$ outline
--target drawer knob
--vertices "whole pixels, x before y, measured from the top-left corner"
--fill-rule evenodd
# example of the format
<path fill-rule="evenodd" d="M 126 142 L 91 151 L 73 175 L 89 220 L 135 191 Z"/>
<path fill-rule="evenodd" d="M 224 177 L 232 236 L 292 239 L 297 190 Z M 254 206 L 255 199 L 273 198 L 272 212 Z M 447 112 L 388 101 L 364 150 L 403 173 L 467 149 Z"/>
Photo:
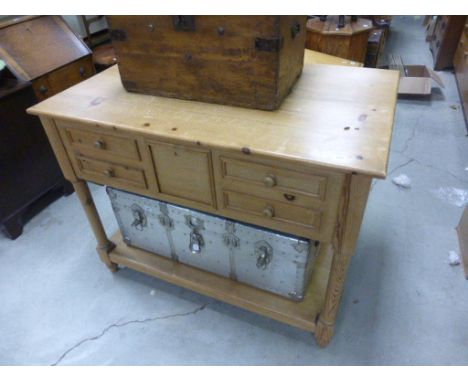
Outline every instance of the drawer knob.
<path fill-rule="evenodd" d="M 271 174 L 264 176 L 263 182 L 266 187 L 274 187 L 276 184 L 276 179 L 274 175 L 269 175 Z"/>
<path fill-rule="evenodd" d="M 274 216 L 274 211 L 273 207 L 269 206 L 267 206 L 263 211 L 262 213 L 264 217 L 271 218 L 275 217 Z"/>
<path fill-rule="evenodd" d="M 104 171 L 104 175 L 106 175 L 108 177 L 114 177 L 115 174 L 113 169 L 111 168 L 108 169 Z"/>
<path fill-rule="evenodd" d="M 101 140 L 96 140 L 94 143 L 94 147 L 98 148 L 99 149 L 104 149 L 105 147 L 105 142 Z"/>
<path fill-rule="evenodd" d="M 80 75 L 83 76 L 86 74 L 86 71 L 84 67 L 80 67 L 79 70 Z"/>
<path fill-rule="evenodd" d="M 39 90 L 42 94 L 46 94 L 48 92 L 48 88 L 46 86 L 42 85 L 41 85 L 39 89 Z"/>

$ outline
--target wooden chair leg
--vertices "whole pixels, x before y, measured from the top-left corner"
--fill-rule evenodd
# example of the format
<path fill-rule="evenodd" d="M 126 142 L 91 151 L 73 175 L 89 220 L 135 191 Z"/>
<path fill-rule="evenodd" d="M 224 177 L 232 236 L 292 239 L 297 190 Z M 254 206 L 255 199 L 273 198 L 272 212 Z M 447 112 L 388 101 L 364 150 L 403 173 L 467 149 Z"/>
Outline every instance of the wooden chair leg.
<path fill-rule="evenodd" d="M 86 182 L 81 180 L 73 181 L 73 186 L 78 197 L 86 214 L 98 243 L 97 251 L 101 259 L 112 272 L 116 272 L 118 268 L 117 264 L 111 261 L 108 255 L 115 247 L 115 244 L 110 241 L 107 237 L 103 226 L 96 208 L 93 199 Z"/>

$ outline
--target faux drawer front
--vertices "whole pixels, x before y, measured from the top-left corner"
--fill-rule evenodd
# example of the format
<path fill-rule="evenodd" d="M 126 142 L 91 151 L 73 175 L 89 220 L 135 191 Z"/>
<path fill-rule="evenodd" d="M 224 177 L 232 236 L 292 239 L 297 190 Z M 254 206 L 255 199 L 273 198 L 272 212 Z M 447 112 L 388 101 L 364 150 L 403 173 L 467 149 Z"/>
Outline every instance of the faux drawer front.
<path fill-rule="evenodd" d="M 235 159 L 220 157 L 222 175 L 225 187 L 230 188 L 228 187 L 235 184 L 244 189 L 250 188 L 251 193 L 258 194 L 281 201 L 294 201 L 298 204 L 303 205 L 310 205 L 310 200 L 315 199 L 323 201 L 325 197 L 327 178 L 324 176 L 284 169 L 274 167 L 257 163 Z M 238 181 L 247 182 L 243 187 Z"/>
<path fill-rule="evenodd" d="M 300 207 L 284 203 L 267 200 L 251 196 L 246 194 L 224 191 L 223 194 L 224 209 L 239 211 L 260 217 L 265 222 L 279 222 L 304 226 L 319 231 L 321 224 L 321 212 L 317 210 Z"/>
<path fill-rule="evenodd" d="M 140 161 L 141 159 L 137 144 L 137 143 L 134 139 L 110 135 L 104 133 L 96 132 L 78 128 L 66 128 L 65 126 L 64 130 L 66 138 L 69 144 L 74 151 L 86 156 L 101 157 L 114 160 L 118 159 Z"/>
<path fill-rule="evenodd" d="M 132 194 L 116 189 L 106 188 L 121 231 L 126 243 L 191 266 L 224 276 L 295 300 L 301 300 L 309 283 L 317 249 L 316 242 L 256 227 L 145 197 Z"/>
<path fill-rule="evenodd" d="M 108 184 L 132 190 L 144 189 L 148 188 L 143 170 L 131 168 L 126 166 L 102 161 L 92 159 L 80 156 L 76 156 L 76 161 L 78 173 L 84 178 L 88 180 L 103 184 Z"/>
<path fill-rule="evenodd" d="M 211 155 L 210 151 L 202 149 L 166 143 L 157 142 L 149 144 L 151 151 L 161 193 L 191 201 L 197 202 L 207 205 L 214 206 L 215 202 Z"/>

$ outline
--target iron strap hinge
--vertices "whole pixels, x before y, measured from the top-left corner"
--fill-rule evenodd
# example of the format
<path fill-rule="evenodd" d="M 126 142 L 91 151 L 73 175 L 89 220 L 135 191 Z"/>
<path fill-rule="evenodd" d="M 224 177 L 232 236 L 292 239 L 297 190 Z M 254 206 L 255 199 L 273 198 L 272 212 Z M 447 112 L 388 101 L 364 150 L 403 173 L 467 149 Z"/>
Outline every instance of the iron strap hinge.
<path fill-rule="evenodd" d="M 127 34 L 125 30 L 119 29 L 112 29 L 110 32 L 110 36 L 113 41 L 125 41 L 127 38 Z"/>
<path fill-rule="evenodd" d="M 261 51 L 274 52 L 278 52 L 282 49 L 283 45 L 283 40 L 282 36 L 277 38 L 256 38 L 255 41 L 255 46 L 256 50 Z"/>

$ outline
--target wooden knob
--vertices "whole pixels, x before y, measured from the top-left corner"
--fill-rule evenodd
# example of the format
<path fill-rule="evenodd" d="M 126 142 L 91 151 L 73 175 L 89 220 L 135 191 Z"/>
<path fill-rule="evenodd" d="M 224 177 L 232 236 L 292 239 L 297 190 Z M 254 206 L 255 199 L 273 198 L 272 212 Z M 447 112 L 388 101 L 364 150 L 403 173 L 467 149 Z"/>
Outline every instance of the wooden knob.
<path fill-rule="evenodd" d="M 105 142 L 101 140 L 96 140 L 94 143 L 94 147 L 101 149 L 104 149 L 105 147 Z"/>
<path fill-rule="evenodd" d="M 269 206 L 267 206 L 263 211 L 262 213 L 264 217 L 270 218 L 274 217 L 274 211 L 273 207 Z"/>
<path fill-rule="evenodd" d="M 108 177 L 113 177 L 114 175 L 114 170 L 111 168 L 108 169 L 104 171 L 104 175 L 106 175 Z"/>
<path fill-rule="evenodd" d="M 274 187 L 276 184 L 276 179 L 274 175 L 266 175 L 263 180 L 264 185 L 267 187 Z"/>

